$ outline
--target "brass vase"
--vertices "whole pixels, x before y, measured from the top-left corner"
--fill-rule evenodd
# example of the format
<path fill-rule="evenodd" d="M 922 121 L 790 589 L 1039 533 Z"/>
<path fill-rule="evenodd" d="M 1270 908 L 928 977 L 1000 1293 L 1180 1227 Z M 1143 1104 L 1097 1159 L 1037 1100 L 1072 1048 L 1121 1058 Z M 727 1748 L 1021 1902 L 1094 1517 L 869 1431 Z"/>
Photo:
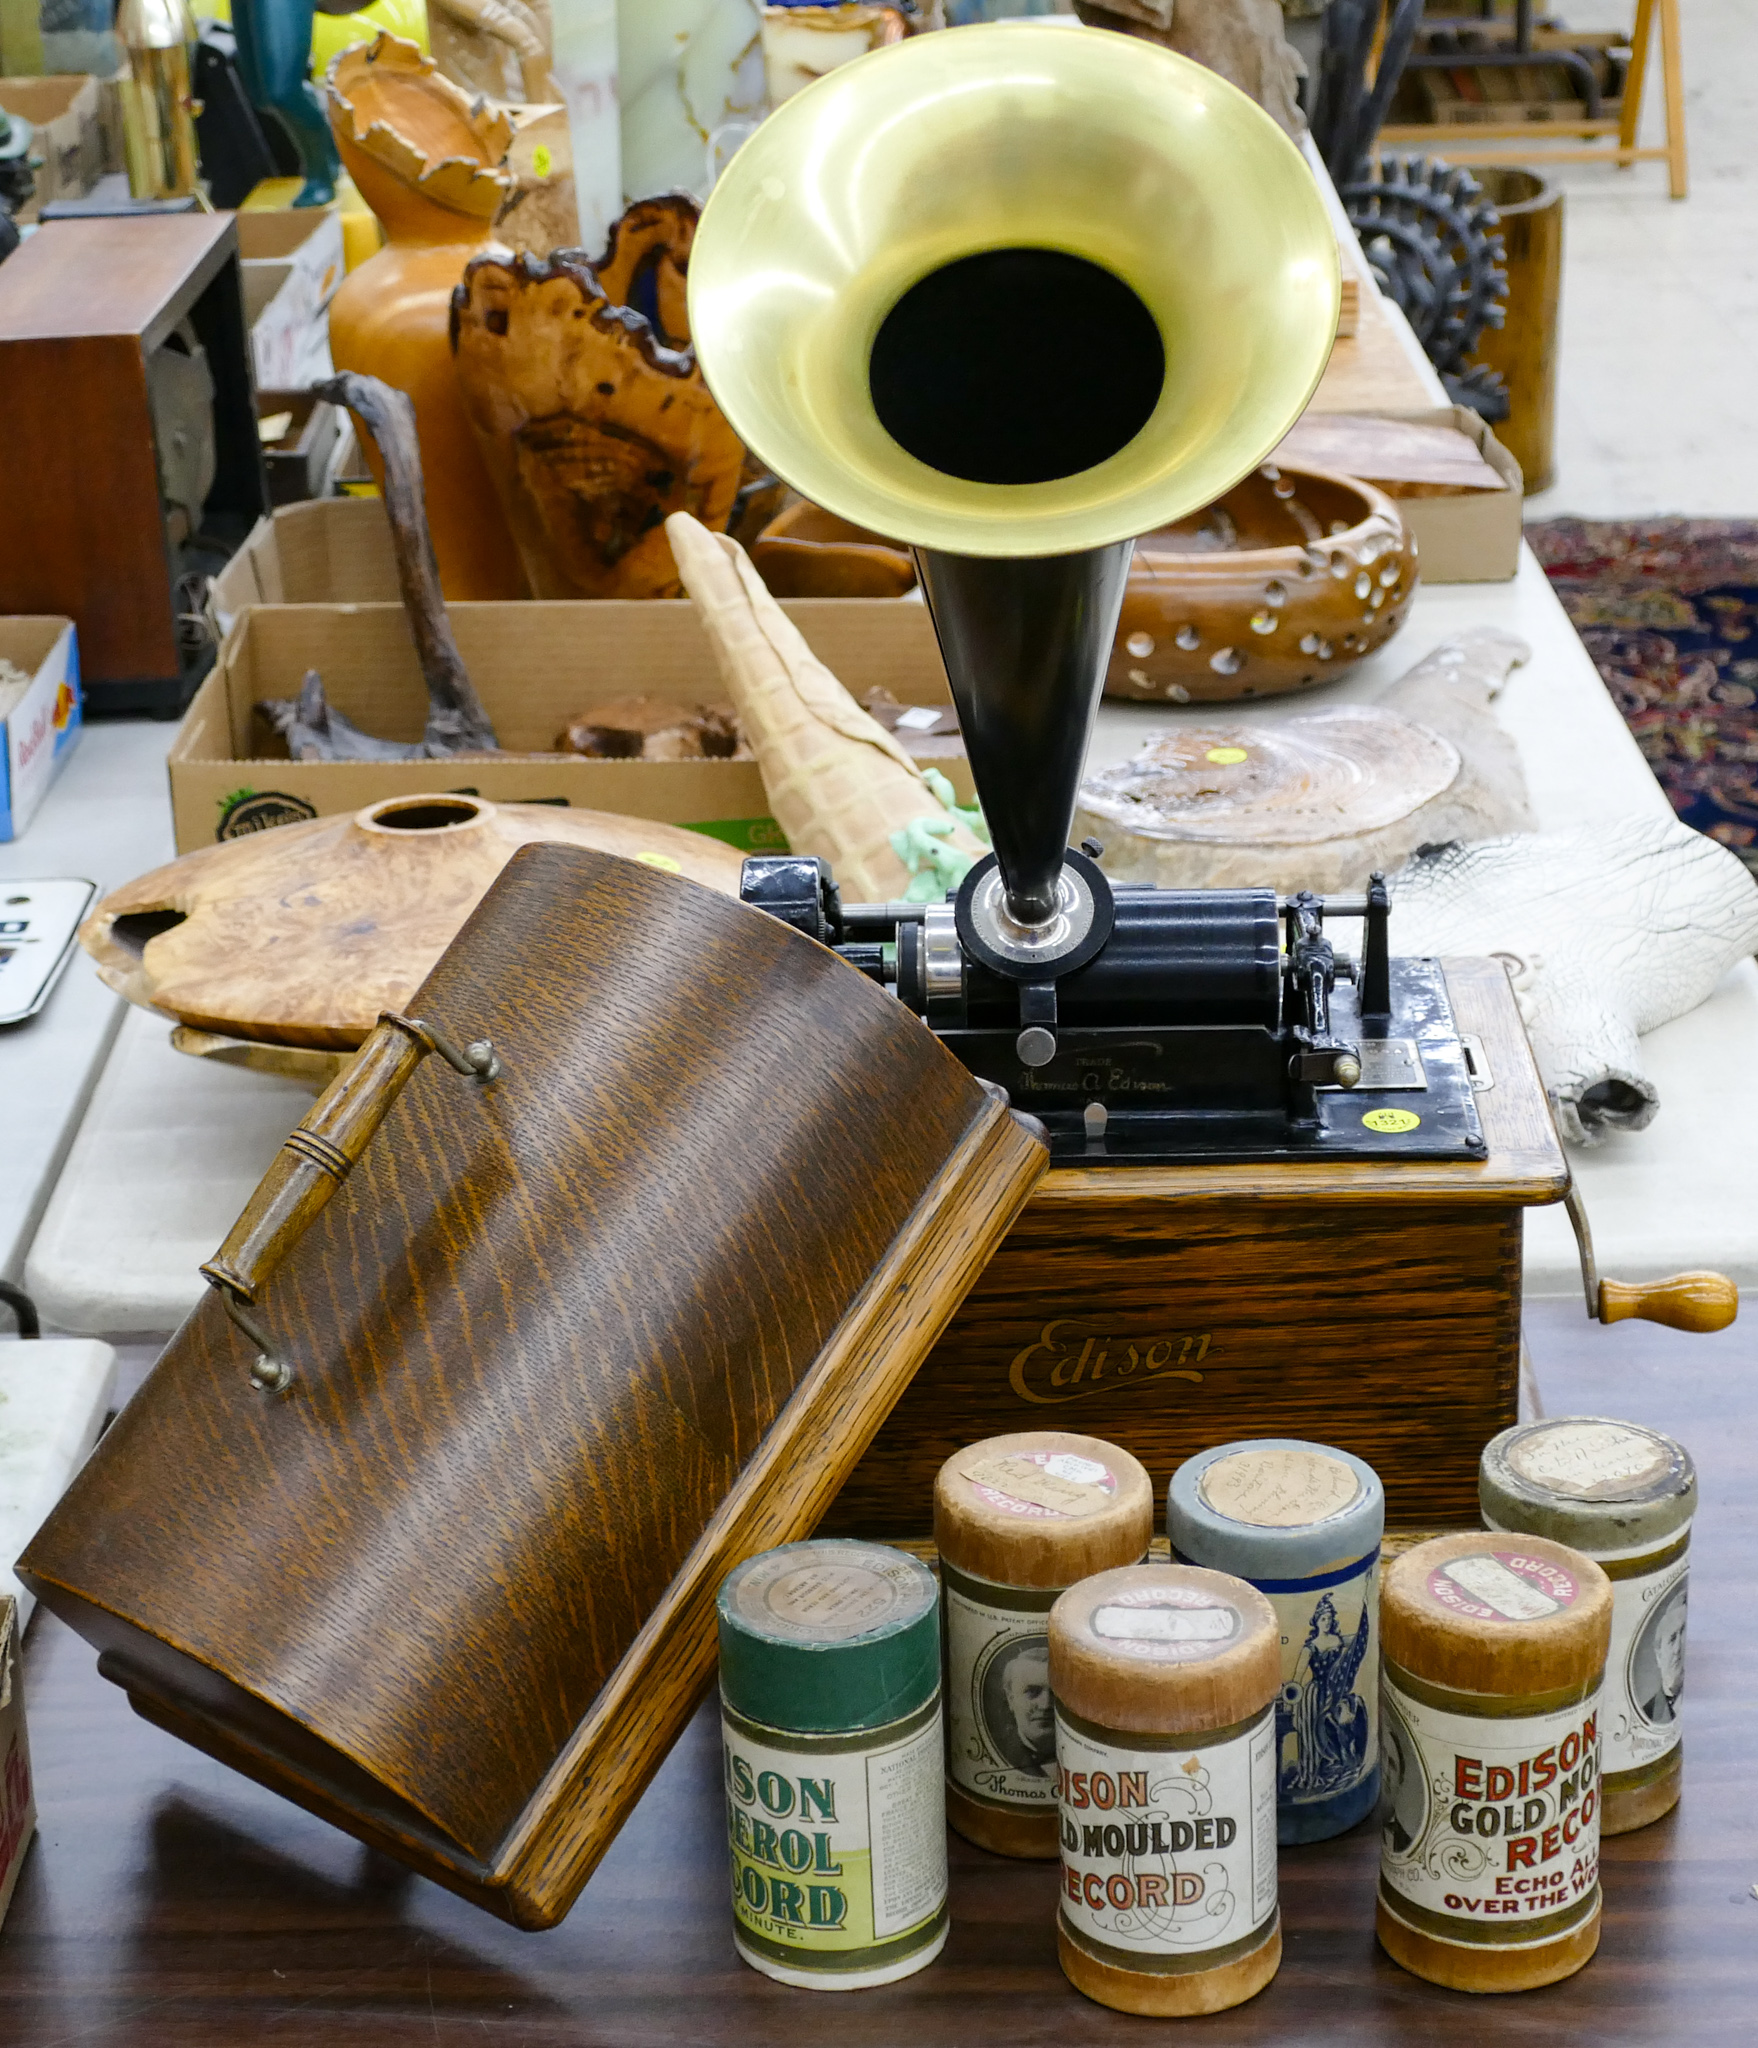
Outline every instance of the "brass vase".
<path fill-rule="evenodd" d="M 191 67 L 198 32 L 187 0 L 123 0 L 117 18 L 117 34 L 127 53 L 127 74 L 119 83 L 125 154 L 131 196 L 138 200 L 190 197 L 198 192 L 198 166 Z"/>

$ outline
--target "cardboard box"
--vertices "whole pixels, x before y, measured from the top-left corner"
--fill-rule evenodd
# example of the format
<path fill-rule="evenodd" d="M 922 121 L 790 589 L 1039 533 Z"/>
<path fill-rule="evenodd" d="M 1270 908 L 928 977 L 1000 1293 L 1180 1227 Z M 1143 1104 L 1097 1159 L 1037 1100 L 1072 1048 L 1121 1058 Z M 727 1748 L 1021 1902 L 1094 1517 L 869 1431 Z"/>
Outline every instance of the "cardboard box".
<path fill-rule="evenodd" d="M 566 723 L 599 702 L 636 692 L 708 703 L 726 699 L 712 650 L 692 603 L 677 601 L 459 603 L 448 608 L 461 654 L 508 753 L 507 758 L 295 764 L 254 710 L 259 700 L 295 696 L 307 669 L 319 670 L 334 708 L 377 737 L 414 741 L 423 731 L 428 701 L 401 605 L 263 605 L 241 612 L 179 728 L 168 758 L 177 852 L 299 819 L 353 811 L 382 798 L 423 792 L 466 791 L 497 801 L 546 802 L 627 814 L 703 830 L 745 851 L 783 848 L 756 764 L 750 761 L 593 760 L 548 752 Z M 894 599 L 788 601 L 782 608 L 857 700 L 879 685 L 903 703 L 943 705 L 951 700 L 926 606 Z M 968 764 L 961 757 L 939 764 L 964 803 L 973 797 Z"/>
<path fill-rule="evenodd" d="M 34 77 L 0 77 L 0 108 L 29 122 L 33 129 L 31 156 L 42 159 L 35 172 L 35 189 L 31 200 L 15 217 L 22 223 L 34 222 L 47 202 L 84 197 L 108 167 L 102 89 L 98 80 L 82 73 Z"/>
<path fill-rule="evenodd" d="M 257 400 L 259 423 L 284 412 L 291 416 L 284 432 L 272 441 L 264 440 L 262 451 L 272 501 L 277 505 L 312 501 L 324 493 L 330 467 L 336 456 L 343 412 L 336 405 L 318 398 L 312 390 L 276 391 L 258 387 Z"/>
<path fill-rule="evenodd" d="M 349 604 L 396 601 L 399 594 L 389 523 L 381 499 L 338 497 L 283 507 L 257 522 L 247 539 L 209 586 L 207 606 L 222 639 L 239 614 L 250 605 Z"/>
<path fill-rule="evenodd" d="M 1457 405 L 1418 411 L 1387 412 L 1384 416 L 1422 425 L 1452 426 L 1471 439 L 1489 465 L 1502 477 L 1507 489 L 1398 499 L 1399 510 L 1416 541 L 1422 582 L 1432 584 L 1509 580 L 1517 573 L 1523 534 L 1523 476 L 1517 460 L 1495 437 L 1490 425 L 1471 409 Z"/>
<path fill-rule="evenodd" d="M 381 499 L 337 497 L 282 507 L 260 522 L 210 586 L 207 605 L 222 636 L 247 605 L 389 602 L 399 595 L 388 522 Z M 1468 437 L 1505 484 L 1506 489 L 1400 499 L 1400 511 L 1417 540 L 1423 581 L 1434 584 L 1509 579 L 1516 574 L 1522 535 L 1522 476 L 1517 462 L 1479 415 L 1462 406 L 1411 410 L 1375 408 L 1381 417 L 1455 428 Z"/>
<path fill-rule="evenodd" d="M 340 216 L 333 210 L 312 208 L 265 212 L 240 212 L 236 217 L 247 319 L 250 328 L 256 382 L 259 389 L 300 390 L 331 373 L 326 309 L 345 272 Z"/>
<path fill-rule="evenodd" d="M 1308 411 L 1278 446 L 1271 459 L 1288 467 L 1307 467 L 1363 477 L 1392 497 L 1417 544 L 1422 581 L 1430 584 L 1503 580 L 1516 574 L 1522 537 L 1523 481 L 1519 465 L 1478 414 L 1462 406 L 1410 408 L 1373 405 L 1354 415 Z M 1384 428 L 1441 429 L 1414 449 Z"/>
<path fill-rule="evenodd" d="M 25 672 L 28 682 L 11 690 L 0 681 L 0 843 L 14 839 L 25 829 L 83 728 L 77 635 L 72 621 L 61 616 L 0 615 L 0 656 Z"/>
<path fill-rule="evenodd" d="M 15 1599 L 0 1595 L 0 1923 L 3 1923 L 36 1823 L 22 1685 L 20 1633 Z"/>
<path fill-rule="evenodd" d="M 340 215 L 332 208 L 314 208 L 238 212 L 236 221 L 241 263 L 285 264 L 314 308 L 325 307 L 342 280 L 342 241 Z"/>

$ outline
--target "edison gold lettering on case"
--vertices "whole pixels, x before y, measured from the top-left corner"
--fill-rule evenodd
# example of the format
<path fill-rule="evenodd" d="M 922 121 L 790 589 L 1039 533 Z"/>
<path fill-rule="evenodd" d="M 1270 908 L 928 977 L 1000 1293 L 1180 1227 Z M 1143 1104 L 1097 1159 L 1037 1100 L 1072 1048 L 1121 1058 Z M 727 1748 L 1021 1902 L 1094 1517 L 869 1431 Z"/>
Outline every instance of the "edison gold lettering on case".
<path fill-rule="evenodd" d="M 1131 1339 L 1097 1331 L 1073 1318 L 1046 1323 L 1037 1339 L 1013 1357 L 1009 1375 L 1011 1387 L 1022 1400 L 1043 1406 L 1063 1403 L 1149 1381 L 1179 1379 L 1199 1384 L 1204 1376 L 1196 1367 L 1206 1358 L 1211 1342 L 1211 1333 L 1165 1335 L 1151 1340 Z"/>

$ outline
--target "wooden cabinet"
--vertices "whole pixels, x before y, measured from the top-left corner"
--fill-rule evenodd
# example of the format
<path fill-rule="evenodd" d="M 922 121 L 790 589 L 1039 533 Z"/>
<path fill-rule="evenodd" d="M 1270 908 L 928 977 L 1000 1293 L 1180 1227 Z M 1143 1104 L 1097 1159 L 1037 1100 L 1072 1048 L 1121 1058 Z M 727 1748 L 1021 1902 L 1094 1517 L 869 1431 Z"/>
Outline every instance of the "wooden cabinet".
<path fill-rule="evenodd" d="M 1055 1168 L 1039 1186 L 844 1486 L 822 1525 L 823 1533 L 926 1537 L 937 1469 L 956 1448 L 992 1434 L 1047 1426 L 1074 1429 L 1120 1444 L 1148 1468 L 1161 1501 L 1172 1470 L 1197 1451 L 1235 1439 L 1284 1435 L 1335 1444 L 1369 1461 L 1383 1479 L 1390 1524 L 1448 1528 L 1477 1521 L 1477 1462 L 1484 1442 L 1517 1419 L 1523 1209 L 1562 1200 L 1570 1177 L 1507 978 L 1498 961 L 1454 958 L 1444 964 L 1456 1019 L 1472 1046 L 1488 1153 L 1482 1161 Z"/>
<path fill-rule="evenodd" d="M 212 649 L 179 624 L 179 615 L 200 612 L 187 579 L 215 571 L 269 503 L 257 429 L 233 215 L 191 213 L 60 220 L 41 226 L 0 268 L 0 612 L 63 613 L 75 619 L 88 708 L 94 712 L 179 712 L 212 661 Z M 206 381 L 212 384 L 210 437 Z"/>

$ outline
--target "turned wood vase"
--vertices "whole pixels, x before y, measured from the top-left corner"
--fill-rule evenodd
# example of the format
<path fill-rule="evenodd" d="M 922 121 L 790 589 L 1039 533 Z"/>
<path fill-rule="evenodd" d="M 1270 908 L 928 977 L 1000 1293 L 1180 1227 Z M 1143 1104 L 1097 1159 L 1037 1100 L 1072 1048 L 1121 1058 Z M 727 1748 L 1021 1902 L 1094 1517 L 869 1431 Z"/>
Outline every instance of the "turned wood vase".
<path fill-rule="evenodd" d="M 429 525 L 444 595 L 451 600 L 506 600 L 528 596 L 525 574 L 495 491 L 478 451 L 452 366 L 449 327 L 451 295 L 469 261 L 490 239 L 492 220 L 510 184 L 501 164 L 512 132 L 504 112 L 462 92 L 413 44 L 383 32 L 370 44 L 352 46 L 332 63 L 324 81 L 331 124 L 344 165 L 387 234 L 386 246 L 349 274 L 332 300 L 329 315 L 331 354 L 336 369 L 374 376 L 409 395 L 415 407 Z M 361 433 L 362 452 L 382 487 L 382 464 L 370 434 Z"/>
<path fill-rule="evenodd" d="M 81 929 L 81 940 L 107 983 L 133 1002 L 159 1010 L 192 1031 L 275 1045 L 346 1050 L 359 1046 L 384 1010 L 402 1010 L 508 862 L 523 845 L 545 842 L 588 848 L 675 874 L 736 899 L 743 860 L 735 850 L 699 833 L 623 816 L 538 805 L 497 805 L 477 797 L 432 793 L 384 800 L 352 814 L 296 823 L 192 852 L 102 898 Z"/>

